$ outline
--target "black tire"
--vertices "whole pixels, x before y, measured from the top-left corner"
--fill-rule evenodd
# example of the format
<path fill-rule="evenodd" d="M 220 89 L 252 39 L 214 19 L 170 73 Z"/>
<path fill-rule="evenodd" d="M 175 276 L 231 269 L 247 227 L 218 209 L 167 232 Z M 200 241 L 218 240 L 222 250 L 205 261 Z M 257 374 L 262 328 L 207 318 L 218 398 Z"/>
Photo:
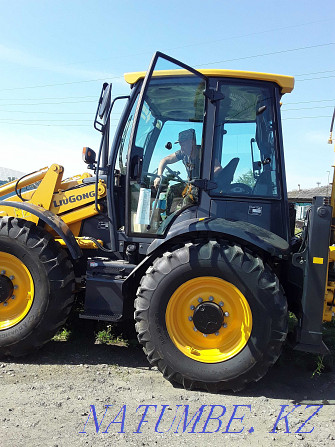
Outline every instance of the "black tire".
<path fill-rule="evenodd" d="M 229 389 L 237 391 L 243 388 L 247 383 L 258 380 L 264 376 L 268 369 L 278 358 L 288 330 L 288 322 L 287 303 L 276 276 L 260 257 L 247 251 L 236 245 L 232 245 L 224 241 L 210 241 L 196 244 L 189 243 L 156 259 L 141 280 L 135 303 L 135 316 L 138 338 L 150 363 L 158 368 L 168 380 L 181 384 L 187 389 L 204 389 L 212 392 Z M 170 336 L 166 324 L 167 307 L 172 296 L 184 284 L 200 277 L 212 278 L 214 282 L 219 278 L 236 287 L 244 296 L 250 308 L 252 319 L 251 333 L 246 343 L 237 353 L 225 360 L 206 363 L 192 359 L 179 349 Z M 226 321 L 234 316 L 230 315 Z"/>
<path fill-rule="evenodd" d="M 8 265 L 12 260 L 17 269 L 27 269 L 33 284 L 32 303 L 26 315 L 22 312 L 17 323 L 13 320 L 11 327 L 6 327 L 6 321 L 3 297 L 0 306 L 0 355 L 22 356 L 40 347 L 50 340 L 66 321 L 74 300 L 73 292 L 74 286 L 74 276 L 72 264 L 69 260 L 66 253 L 48 232 L 30 222 L 20 219 L 4 217 L 0 219 L 0 259 L 6 260 Z M 8 275 L 1 266 L 3 284 L 10 284 Z M 18 293 L 15 299 L 19 300 L 23 298 Z M 9 297 L 6 306 L 12 304 Z M 16 286 L 19 293 L 21 286 Z M 1 309 L 4 313 L 1 319 Z"/>

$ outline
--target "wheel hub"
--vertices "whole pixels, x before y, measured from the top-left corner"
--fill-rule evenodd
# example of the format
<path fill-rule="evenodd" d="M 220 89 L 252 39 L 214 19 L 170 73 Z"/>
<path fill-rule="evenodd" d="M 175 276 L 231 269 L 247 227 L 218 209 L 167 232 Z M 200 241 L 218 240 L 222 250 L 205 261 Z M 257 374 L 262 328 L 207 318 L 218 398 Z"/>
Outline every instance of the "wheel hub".
<path fill-rule="evenodd" d="M 215 303 L 209 302 L 205 302 L 198 305 L 194 311 L 193 321 L 195 328 L 204 334 L 209 334 L 216 333 L 222 327 L 224 320 L 224 314 L 219 305 Z"/>
<path fill-rule="evenodd" d="M 0 276 L 0 303 L 4 303 L 7 300 L 13 295 L 14 287 L 12 282 L 7 276 L 1 275 Z"/>
<path fill-rule="evenodd" d="M 0 250 L 0 264 L 1 268 L 0 273 L 0 332 L 10 328 L 21 322 L 27 315 L 33 303 L 34 297 L 34 282 L 31 274 L 27 267 L 18 257 Z"/>

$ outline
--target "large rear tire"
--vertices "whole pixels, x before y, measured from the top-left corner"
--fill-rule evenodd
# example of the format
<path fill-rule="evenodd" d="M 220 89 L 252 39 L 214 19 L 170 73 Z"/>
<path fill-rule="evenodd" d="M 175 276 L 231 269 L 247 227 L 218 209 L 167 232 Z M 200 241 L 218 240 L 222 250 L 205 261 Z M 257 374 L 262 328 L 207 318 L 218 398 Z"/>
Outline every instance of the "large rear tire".
<path fill-rule="evenodd" d="M 17 356 L 24 355 L 40 347 L 52 338 L 66 320 L 73 303 L 74 276 L 72 264 L 69 260 L 66 253 L 55 241 L 49 233 L 32 223 L 20 219 L 4 217 L 0 219 L 0 355 L 8 355 Z"/>
<path fill-rule="evenodd" d="M 211 241 L 197 244 L 190 243 L 155 260 L 142 279 L 135 299 L 135 314 L 137 335 L 150 363 L 158 368 L 168 380 L 182 384 L 186 389 L 198 388 L 213 391 L 228 389 L 236 391 L 242 389 L 247 383 L 259 380 L 280 355 L 282 345 L 287 335 L 287 303 L 276 276 L 260 257 L 224 241 Z"/>

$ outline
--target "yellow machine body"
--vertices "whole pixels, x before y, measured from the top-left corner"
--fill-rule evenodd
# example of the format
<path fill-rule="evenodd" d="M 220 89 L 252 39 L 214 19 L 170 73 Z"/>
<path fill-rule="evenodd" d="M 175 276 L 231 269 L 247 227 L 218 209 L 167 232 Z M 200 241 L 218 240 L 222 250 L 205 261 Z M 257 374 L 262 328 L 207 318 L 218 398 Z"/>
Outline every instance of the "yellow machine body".
<path fill-rule="evenodd" d="M 0 187 L 0 198 L 15 191 L 15 189 L 20 189 L 41 182 L 34 189 L 28 190 L 19 195 L 8 197 L 3 201 L 18 202 L 27 202 L 31 204 L 36 205 L 59 216 L 70 229 L 76 238 L 78 243 L 81 248 L 96 248 L 95 242 L 79 237 L 81 224 L 83 220 L 98 214 L 98 211 L 95 206 L 95 182 L 84 184 L 84 179 L 91 177 L 91 174 L 86 173 L 63 180 L 64 168 L 56 163 L 47 168 L 43 168 L 36 172 L 22 179 L 19 183 L 15 180 Z M 34 214 L 19 208 L 4 205 L 0 207 L 0 217 L 7 216 L 22 218 L 37 224 L 39 217 Z M 106 194 L 106 185 L 101 179 L 98 184 L 98 199 L 103 198 Z M 50 228 L 45 228 L 55 235 Z M 60 238 L 59 240 L 62 244 L 64 243 Z"/>

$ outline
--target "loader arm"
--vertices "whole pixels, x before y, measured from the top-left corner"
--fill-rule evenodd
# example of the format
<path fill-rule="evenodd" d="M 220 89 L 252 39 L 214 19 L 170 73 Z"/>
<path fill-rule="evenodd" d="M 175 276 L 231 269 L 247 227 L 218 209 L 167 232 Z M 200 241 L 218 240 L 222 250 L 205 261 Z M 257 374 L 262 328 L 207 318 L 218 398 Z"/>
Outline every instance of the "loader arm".
<path fill-rule="evenodd" d="M 94 204 L 96 192 L 99 200 L 106 195 L 106 186 L 103 180 L 99 180 L 97 191 L 91 175 L 86 173 L 62 181 L 64 168 L 56 163 L 48 168 L 44 168 L 19 180 L 15 180 L 0 187 L 0 198 L 15 191 L 15 196 L 8 197 L 0 202 L 0 218 L 5 216 L 21 218 L 36 224 L 41 220 L 46 224 L 46 230 L 52 234 L 62 245 L 66 245 L 74 258 L 80 257 L 80 248 L 97 248 L 95 243 L 79 236 L 81 224 L 83 220 L 98 214 Z M 19 193 L 22 188 L 36 184 L 37 181 L 41 183 L 34 189 Z"/>

